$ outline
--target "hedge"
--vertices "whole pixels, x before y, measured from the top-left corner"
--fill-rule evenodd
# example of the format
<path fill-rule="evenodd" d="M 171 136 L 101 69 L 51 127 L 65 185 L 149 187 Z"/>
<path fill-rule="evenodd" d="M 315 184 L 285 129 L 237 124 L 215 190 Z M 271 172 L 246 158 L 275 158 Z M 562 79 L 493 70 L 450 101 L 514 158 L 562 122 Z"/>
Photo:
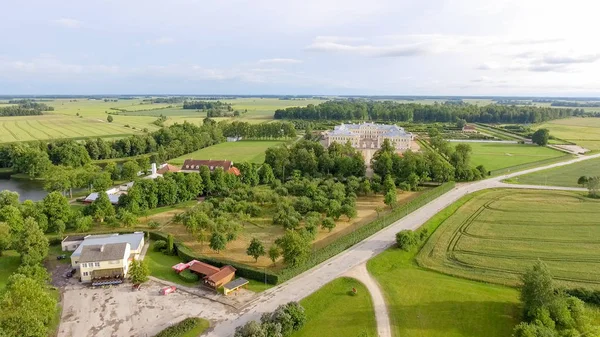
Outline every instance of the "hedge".
<path fill-rule="evenodd" d="M 179 240 L 175 241 L 174 246 L 177 254 L 183 261 L 188 262 L 192 260 L 198 260 L 219 267 L 230 265 L 237 269 L 236 275 L 249 279 L 274 285 L 292 278 L 309 269 L 340 253 L 372 235 L 402 218 L 454 188 L 455 182 L 447 182 L 423 193 L 408 203 L 395 209 L 390 213 L 367 224 L 344 236 L 337 239 L 330 244 L 314 252 L 304 264 L 296 267 L 289 267 L 284 269 L 277 274 L 270 271 L 255 269 L 251 267 L 223 259 L 210 258 L 198 255 L 195 253 Z M 168 234 L 154 231 L 147 232 L 151 240 L 167 240 Z"/>
<path fill-rule="evenodd" d="M 158 333 L 155 337 L 180 337 L 190 331 L 199 326 L 203 323 L 202 319 L 195 317 L 191 318 L 187 318 L 178 323 L 171 326 L 165 329 Z"/>
<path fill-rule="evenodd" d="M 583 301 L 587 303 L 587 304 L 600 305 L 600 291 L 596 290 L 587 289 L 581 288 L 577 288 L 575 289 L 566 289 L 565 292 L 569 295 L 578 298 Z"/>

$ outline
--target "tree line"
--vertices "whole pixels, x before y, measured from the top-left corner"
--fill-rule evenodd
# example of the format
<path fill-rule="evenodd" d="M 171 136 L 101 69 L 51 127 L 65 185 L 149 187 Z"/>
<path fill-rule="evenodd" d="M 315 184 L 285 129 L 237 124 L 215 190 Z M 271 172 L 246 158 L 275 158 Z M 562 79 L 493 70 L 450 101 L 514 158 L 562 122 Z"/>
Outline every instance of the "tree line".
<path fill-rule="evenodd" d="M 224 125 L 223 130 L 223 135 L 226 137 L 230 137 L 248 139 L 268 139 L 291 138 L 296 138 L 296 132 L 293 124 L 288 122 L 273 122 L 256 124 L 252 124 L 247 122 L 234 121 L 231 123 Z"/>
<path fill-rule="evenodd" d="M 219 101 L 204 101 L 193 100 L 189 101 L 184 101 L 183 105 L 183 109 L 206 110 L 218 110 L 233 111 L 231 104 Z"/>
<path fill-rule="evenodd" d="M 0 107 L 0 117 L 16 116 L 42 115 L 44 111 L 54 111 L 54 108 L 43 103 L 40 103 L 29 100 L 18 100 L 16 101 L 10 101 L 17 105 L 10 106 L 4 107 Z"/>
<path fill-rule="evenodd" d="M 443 122 L 455 122 L 461 118 L 469 122 L 496 123 L 537 123 L 559 118 L 563 118 L 575 115 L 576 111 L 572 109 L 567 109 L 544 107 L 493 104 L 481 106 L 459 102 L 448 102 L 431 104 L 401 103 L 390 101 L 369 101 L 349 99 L 343 100 L 328 101 L 317 105 L 310 104 L 305 107 L 293 107 L 275 110 L 274 119 L 336 120 L 340 121 L 357 120 L 362 121 L 369 120 L 376 121 Z"/>

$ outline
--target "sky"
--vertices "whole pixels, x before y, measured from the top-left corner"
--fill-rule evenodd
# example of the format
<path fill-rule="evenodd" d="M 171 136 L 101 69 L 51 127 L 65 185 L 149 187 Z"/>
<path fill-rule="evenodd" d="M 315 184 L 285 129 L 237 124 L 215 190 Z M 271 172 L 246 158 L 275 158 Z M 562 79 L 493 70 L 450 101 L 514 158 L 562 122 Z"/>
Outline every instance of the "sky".
<path fill-rule="evenodd" d="M 20 0 L 3 3 L 0 24 L 0 95 L 37 94 L 203 94 L 434 95 L 575 96 L 600 96 L 600 45 L 597 41 L 599 3 L 595 1 L 501 0 L 492 1 L 470 0 L 441 1 L 437 0 L 252 0 L 168 0 L 102 0 L 74 1 Z"/>

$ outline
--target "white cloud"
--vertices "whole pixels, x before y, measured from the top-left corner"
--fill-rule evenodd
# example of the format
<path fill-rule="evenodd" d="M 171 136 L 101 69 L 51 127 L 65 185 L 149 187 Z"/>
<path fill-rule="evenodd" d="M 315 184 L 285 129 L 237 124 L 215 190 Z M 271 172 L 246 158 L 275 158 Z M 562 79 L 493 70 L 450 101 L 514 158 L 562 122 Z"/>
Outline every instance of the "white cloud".
<path fill-rule="evenodd" d="M 146 44 L 151 45 L 164 45 L 173 44 L 175 41 L 175 39 L 170 37 L 159 37 L 159 38 L 148 40 L 147 39 Z"/>
<path fill-rule="evenodd" d="M 270 59 L 262 59 L 257 62 L 260 64 L 296 64 L 303 63 L 303 61 L 298 59 L 288 58 L 272 58 Z"/>
<path fill-rule="evenodd" d="M 80 28 L 82 25 L 84 23 L 80 21 L 75 19 L 69 18 L 62 18 L 55 20 L 52 22 L 63 27 L 68 28 L 73 28 L 71 29 Z"/>

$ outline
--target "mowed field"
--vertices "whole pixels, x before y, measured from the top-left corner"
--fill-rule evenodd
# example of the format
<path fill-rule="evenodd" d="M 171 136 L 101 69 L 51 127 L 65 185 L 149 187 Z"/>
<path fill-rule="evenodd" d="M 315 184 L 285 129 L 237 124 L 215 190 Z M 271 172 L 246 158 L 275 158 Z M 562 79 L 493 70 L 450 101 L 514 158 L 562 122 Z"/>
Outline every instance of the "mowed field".
<path fill-rule="evenodd" d="M 568 187 L 583 187 L 577 184 L 578 178 L 582 176 L 600 176 L 600 158 L 596 158 L 565 166 L 549 169 L 528 174 L 513 178 L 506 182 L 514 183 L 540 185 L 565 186 Z"/>
<path fill-rule="evenodd" d="M 92 137 L 123 137 L 132 134 L 142 132 L 142 128 L 133 129 L 117 122 L 109 123 L 105 120 L 93 118 L 80 118 L 68 116 L 52 115 L 37 116 L 0 117 L 0 143 L 11 142 L 39 140 L 68 138 L 81 139 Z"/>
<path fill-rule="evenodd" d="M 600 201 L 585 197 L 583 193 L 560 191 L 518 190 L 497 189 L 479 192 L 469 197 L 468 201 L 445 219 L 442 224 L 430 238 L 418 255 L 417 260 L 420 265 L 443 273 L 477 280 L 514 286 L 518 284 L 520 276 L 539 259 L 546 263 L 557 282 L 566 287 L 584 287 L 600 289 Z"/>
<path fill-rule="evenodd" d="M 260 163 L 264 162 L 265 156 L 265 151 L 269 148 L 286 143 L 288 141 L 239 141 L 237 142 L 227 142 L 218 144 L 184 155 L 180 157 L 169 160 L 169 163 L 176 165 L 181 165 L 187 159 L 202 159 L 225 160 L 229 160 L 235 163 L 240 162 L 247 162 Z"/>
<path fill-rule="evenodd" d="M 368 262 L 367 268 L 378 282 L 384 293 L 390 315 L 393 337 L 510 337 L 513 327 L 519 322 L 521 314 L 517 289 L 458 278 L 421 268 L 413 261 L 420 248 L 415 246 L 411 251 L 407 252 L 394 247 L 385 251 Z M 458 209 L 462 200 L 440 212 L 423 225 L 431 233 L 450 215 Z"/>
<path fill-rule="evenodd" d="M 585 148 L 595 151 L 600 150 L 600 118 L 586 118 L 574 117 L 570 118 L 550 121 L 546 123 L 535 125 L 535 129 L 545 128 L 549 130 L 551 135 L 564 140 L 575 143 Z"/>
<path fill-rule="evenodd" d="M 545 147 L 541 147 L 536 145 L 518 144 L 490 143 L 467 143 L 473 149 L 471 162 L 473 167 L 483 165 L 488 171 L 492 171 L 516 166 L 554 159 L 564 156 L 562 152 Z"/>
<path fill-rule="evenodd" d="M 302 329 L 294 333 L 291 337 L 317 337 L 340 336 L 357 337 L 361 336 L 370 337 L 376 337 L 377 333 L 374 309 L 370 294 L 364 285 L 355 279 L 343 277 L 333 280 L 311 295 L 300 301 L 306 312 L 307 321 Z M 357 295 L 349 295 L 353 287 L 357 289 Z"/>

